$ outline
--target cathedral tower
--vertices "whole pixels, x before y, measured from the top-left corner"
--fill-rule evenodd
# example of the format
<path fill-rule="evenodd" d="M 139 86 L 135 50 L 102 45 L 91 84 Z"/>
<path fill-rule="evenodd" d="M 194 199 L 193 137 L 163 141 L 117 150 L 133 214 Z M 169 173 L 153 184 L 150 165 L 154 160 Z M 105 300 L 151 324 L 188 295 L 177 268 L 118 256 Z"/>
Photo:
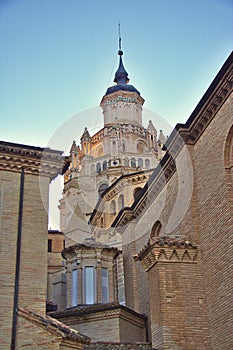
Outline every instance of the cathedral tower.
<path fill-rule="evenodd" d="M 70 154 L 71 164 L 65 176 L 65 182 L 63 199 L 61 201 L 61 227 L 70 243 L 82 242 L 85 237 L 85 233 L 89 236 L 88 222 L 104 192 L 120 178 L 126 175 L 149 170 L 155 167 L 158 163 L 157 138 L 157 132 L 151 121 L 146 129 L 142 124 L 142 109 L 144 101 L 140 93 L 134 86 L 129 84 L 128 74 L 123 63 L 123 52 L 121 48 L 121 39 L 120 37 L 118 54 L 119 56 L 119 65 L 116 71 L 114 79 L 115 85 L 108 88 L 100 103 L 103 112 L 104 122 L 104 127 L 92 136 L 86 127 L 80 141 L 80 149 L 74 141 Z M 134 199 L 134 195 L 128 190 L 128 194 L 122 194 L 125 200 L 116 198 L 116 203 L 120 203 L 114 211 L 117 214 L 122 208 L 122 203 L 129 204 Z M 106 220 L 101 219 L 100 226 L 104 229 Z M 69 203 L 71 197 L 73 203 L 66 208 L 65 202 Z M 78 222 L 82 216 L 82 223 Z M 71 215 L 71 207 L 73 211 L 73 215 Z M 80 233 L 79 227 L 83 228 Z"/>

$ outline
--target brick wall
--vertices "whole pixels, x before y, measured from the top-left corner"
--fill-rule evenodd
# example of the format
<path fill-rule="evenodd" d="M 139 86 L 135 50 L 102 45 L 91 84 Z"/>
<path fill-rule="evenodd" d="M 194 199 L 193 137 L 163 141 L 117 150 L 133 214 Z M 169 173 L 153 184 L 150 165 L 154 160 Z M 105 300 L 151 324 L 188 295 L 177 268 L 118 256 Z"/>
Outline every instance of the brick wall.
<path fill-rule="evenodd" d="M 42 148 L 16 144 L 0 141 L 0 238 L 0 288 L 1 317 L 0 321 L 1 327 L 1 345 L 2 349 L 9 349 L 11 343 L 13 318 L 14 304 L 16 265 L 17 242 L 18 234 L 21 227 L 21 246 L 19 252 L 20 258 L 17 266 L 19 269 L 18 300 L 17 311 L 20 307 L 30 309 L 43 317 L 45 315 L 46 303 L 47 275 L 47 238 L 48 216 L 48 193 L 50 180 L 55 177 L 61 166 L 64 160 L 59 151 L 45 150 Z M 15 335 L 16 339 L 17 349 L 21 348 L 21 343 L 25 340 L 20 336 L 24 332 L 28 333 L 20 326 L 25 323 L 18 322 Z M 40 335 L 40 330 L 36 331 L 32 329 L 28 330 L 31 341 L 31 349 L 39 341 Z M 22 225 L 18 225 L 19 219 L 20 186 L 24 181 L 23 196 L 23 203 L 22 212 L 20 216 L 22 220 Z M 24 176 L 21 177 L 22 172 L 24 168 Z M 19 321 L 15 313 L 16 321 Z"/>
<path fill-rule="evenodd" d="M 45 314 L 45 309 L 47 282 L 47 236 L 48 218 L 46 210 L 48 206 L 48 194 L 49 178 L 44 177 L 40 179 L 40 185 L 38 176 L 27 174 L 25 176 L 24 198 L 23 217 L 23 228 L 22 235 L 21 258 L 20 275 L 19 296 L 19 304 L 21 307 L 25 307 L 42 315 Z M 41 201 L 43 197 L 44 202 Z"/>
<path fill-rule="evenodd" d="M 12 173 L 5 171 L 0 171 L 1 181 L 1 224 L 0 228 L 1 230 L 0 259 L 0 286 L 1 284 L 0 293 L 0 302 L 1 306 L 0 321 L 1 326 L 0 329 L 2 349 L 8 349 L 10 348 L 13 307 L 15 272 L 16 242 L 18 218 L 19 196 L 20 174 L 16 173 Z"/>
<path fill-rule="evenodd" d="M 59 345 L 62 339 L 62 337 L 59 341 L 58 337 L 54 336 L 50 333 L 44 329 L 40 328 L 32 323 L 25 320 L 19 317 L 18 324 L 19 329 L 18 334 L 18 338 L 17 343 L 16 350 L 24 349 L 24 348 L 32 350 L 48 350 L 46 349 L 53 350 L 58 350 L 60 349 L 60 345 Z M 37 334 L 37 337 L 35 337 L 35 334 Z"/>
<path fill-rule="evenodd" d="M 233 306 L 231 296 L 233 287 L 232 276 L 232 264 L 231 264 L 233 253 L 232 248 L 233 216 L 231 191 L 233 186 L 226 183 L 226 173 L 224 159 L 225 143 L 232 124 L 232 105 L 233 101 L 232 96 L 219 111 L 212 122 L 203 134 L 195 146 L 195 167 L 196 175 L 199 180 L 196 187 L 198 202 L 200 226 L 200 238 L 202 254 L 204 279 L 205 283 L 208 312 L 208 317 L 211 339 L 211 345 L 213 349 L 219 349 L 229 350 L 233 348 L 233 337 L 232 332 L 233 316 Z"/>
<path fill-rule="evenodd" d="M 230 80 L 229 69 L 222 80 L 214 83 L 188 123 L 184 126 L 178 125 L 179 135 L 188 143 L 184 145 L 177 140 L 174 131 L 169 152 L 175 155 L 175 171 L 167 181 L 159 181 L 159 174 L 154 178 L 154 182 L 147 192 L 147 206 L 143 206 L 143 199 L 136 205 L 143 210 L 137 217 L 137 206 L 132 208 L 131 215 L 127 213 L 121 217 L 121 222 L 127 222 L 128 216 L 133 219 L 128 226 L 124 227 L 123 234 L 124 253 L 127 260 L 125 266 L 126 284 L 126 299 L 130 306 L 142 305 L 143 295 L 139 290 L 139 283 L 146 285 L 146 277 L 142 275 L 137 287 L 134 277 L 135 271 L 131 250 L 132 232 L 138 253 L 147 242 L 154 224 L 158 219 L 162 225 L 162 235 L 196 243 L 198 254 L 198 260 L 196 264 L 189 265 L 176 263 L 172 264 L 158 262 L 148 271 L 150 293 L 152 332 L 153 345 L 165 349 L 197 349 L 229 350 L 233 348 L 232 326 L 233 322 L 233 306 L 231 298 L 233 288 L 232 277 L 232 268 L 233 196 L 233 173 L 232 168 L 233 160 L 232 139 L 233 135 L 232 118 L 233 96 L 229 97 L 220 108 L 220 103 L 229 90 L 231 85 Z M 162 170 L 166 173 L 167 163 Z M 171 294 L 164 297 L 169 289 Z M 208 116 L 212 116 L 207 126 Z M 214 114 L 219 106 L 218 112 Z"/>
<path fill-rule="evenodd" d="M 168 263 L 159 262 L 151 268 L 148 273 L 150 288 L 150 302 L 151 312 L 152 334 L 152 346 L 159 349 L 167 349 L 204 350 L 210 349 L 210 345 L 208 331 L 206 315 L 205 290 L 203 289 L 201 267 L 199 264 L 181 263 L 174 262 Z"/>

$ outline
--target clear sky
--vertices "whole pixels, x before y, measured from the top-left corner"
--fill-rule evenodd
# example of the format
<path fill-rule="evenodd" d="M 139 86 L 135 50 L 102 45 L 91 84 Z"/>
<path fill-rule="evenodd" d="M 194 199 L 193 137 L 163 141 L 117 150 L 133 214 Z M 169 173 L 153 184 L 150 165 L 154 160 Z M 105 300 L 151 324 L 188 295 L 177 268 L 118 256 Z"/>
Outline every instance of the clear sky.
<path fill-rule="evenodd" d="M 54 135 L 58 135 L 58 142 L 53 143 L 54 147 L 66 151 L 63 141 L 63 137 L 70 146 L 74 138 L 78 139 L 86 125 L 91 131 L 102 124 L 102 115 L 98 108 L 92 108 L 98 106 L 108 86 L 113 85 L 114 74 L 118 65 L 118 22 L 121 21 L 122 46 L 124 53 L 123 60 L 131 82 L 146 100 L 144 106 L 160 115 L 167 123 L 173 126 L 177 123 L 185 122 L 232 50 L 232 0 L 114 0 L 0 0 L 0 93 L 1 139 L 3 140 L 45 147 Z M 151 118 L 158 129 L 164 128 L 156 119 Z M 149 121 L 144 118 L 144 127 Z M 75 125 L 71 123 L 75 114 Z"/>
<path fill-rule="evenodd" d="M 124 64 L 129 75 L 130 81 L 141 93 L 146 100 L 145 107 L 157 112 L 173 126 L 178 122 L 185 122 L 232 50 L 232 0 L 121 0 L 115 1 L 95 0 L 0 0 L 0 93 L 1 139 L 40 146 L 45 146 L 50 138 L 61 124 L 77 112 L 85 110 L 98 105 L 108 86 L 112 85 L 114 76 L 118 63 L 118 20 L 121 22 L 122 41 Z M 86 123 L 90 129 L 102 123 L 102 113 L 93 114 L 90 119 L 80 118 L 80 125 L 77 134 L 78 138 Z"/>

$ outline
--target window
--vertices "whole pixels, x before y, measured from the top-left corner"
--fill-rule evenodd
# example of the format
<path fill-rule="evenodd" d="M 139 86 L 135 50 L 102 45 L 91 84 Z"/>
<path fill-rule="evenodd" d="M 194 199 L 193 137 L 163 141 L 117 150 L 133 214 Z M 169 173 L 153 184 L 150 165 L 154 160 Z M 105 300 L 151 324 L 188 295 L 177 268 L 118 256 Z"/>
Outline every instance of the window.
<path fill-rule="evenodd" d="M 106 268 L 102 268 L 102 273 L 101 277 L 102 277 L 101 281 L 102 289 L 102 303 L 108 303 L 109 301 L 109 294 L 108 277 L 108 269 Z"/>
<path fill-rule="evenodd" d="M 143 168 L 143 160 L 144 159 L 140 158 L 138 160 L 138 166 L 141 168 Z"/>
<path fill-rule="evenodd" d="M 74 270 L 72 270 L 72 282 L 71 280 L 72 286 L 72 291 L 71 295 L 72 301 L 71 299 L 72 306 L 77 306 L 78 304 L 78 270 L 76 269 Z"/>
<path fill-rule="evenodd" d="M 97 173 L 101 172 L 101 163 L 97 163 L 96 166 L 96 172 L 99 172 Z"/>
<path fill-rule="evenodd" d="M 137 159 L 133 158 L 131 160 L 131 167 L 136 167 L 136 160 Z"/>
<path fill-rule="evenodd" d="M 139 187 L 135 189 L 134 192 L 134 200 L 137 200 L 139 197 L 142 190 L 143 189 Z"/>
<path fill-rule="evenodd" d="M 85 303 L 88 304 L 94 304 L 95 302 L 95 271 L 93 266 L 86 266 L 85 268 L 84 283 L 84 287 Z"/>
<path fill-rule="evenodd" d="M 160 221 L 156 221 L 152 228 L 151 232 L 150 237 L 152 240 L 159 236 L 162 236 L 164 234 L 161 222 Z"/>
<path fill-rule="evenodd" d="M 102 166 L 103 170 L 107 170 L 107 161 L 106 160 L 104 161 Z"/>
<path fill-rule="evenodd" d="M 95 171 L 95 165 L 93 163 L 91 166 L 91 173 L 93 174 Z"/>
<path fill-rule="evenodd" d="M 52 252 L 52 239 L 48 239 L 48 252 Z"/>
<path fill-rule="evenodd" d="M 108 185 L 109 184 L 105 183 L 101 185 L 100 186 L 98 190 L 99 196 L 103 196 L 102 195 L 108 187 Z"/>
<path fill-rule="evenodd" d="M 148 170 L 150 167 L 150 161 L 151 160 L 147 159 L 145 161 L 145 166 Z"/>
<path fill-rule="evenodd" d="M 104 228 L 104 220 L 102 216 L 100 219 L 100 228 Z"/>
<path fill-rule="evenodd" d="M 103 155 L 103 148 L 102 147 L 98 149 L 97 157 L 102 157 Z"/>
<path fill-rule="evenodd" d="M 143 154 L 145 150 L 145 144 L 141 142 L 140 141 L 137 145 L 137 149 L 138 153 Z"/>
<path fill-rule="evenodd" d="M 115 215 L 116 213 L 116 204 L 114 200 L 112 200 L 110 204 L 110 214 Z"/>
<path fill-rule="evenodd" d="M 121 194 L 118 199 L 118 203 L 119 211 L 124 208 L 124 196 Z"/>

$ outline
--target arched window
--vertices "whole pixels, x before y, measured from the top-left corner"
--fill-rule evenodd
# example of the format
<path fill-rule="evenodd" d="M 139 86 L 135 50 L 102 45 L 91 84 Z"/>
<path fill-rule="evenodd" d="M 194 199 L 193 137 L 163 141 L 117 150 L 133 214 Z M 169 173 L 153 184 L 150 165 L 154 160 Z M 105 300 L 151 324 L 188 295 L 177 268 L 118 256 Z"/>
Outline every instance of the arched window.
<path fill-rule="evenodd" d="M 103 228 L 104 226 L 104 220 L 102 216 L 100 219 L 100 227 Z"/>
<path fill-rule="evenodd" d="M 148 170 L 150 167 L 150 161 L 151 160 L 147 159 L 145 161 L 145 166 Z"/>
<path fill-rule="evenodd" d="M 85 266 L 84 273 L 84 286 L 85 304 L 93 304 L 95 303 L 96 295 L 96 283 L 95 278 L 96 280 L 95 273 L 95 267 L 93 266 Z"/>
<path fill-rule="evenodd" d="M 103 155 L 103 149 L 104 148 L 100 147 L 97 152 L 97 157 L 102 157 Z"/>
<path fill-rule="evenodd" d="M 131 158 L 131 167 L 136 167 L 136 159 L 135 158 Z"/>
<path fill-rule="evenodd" d="M 142 190 L 142 188 L 141 187 L 137 187 L 136 189 L 135 187 L 134 194 L 134 200 L 137 200 L 139 197 Z"/>
<path fill-rule="evenodd" d="M 118 203 L 119 211 L 124 208 L 124 198 L 123 194 L 121 194 L 118 199 Z"/>
<path fill-rule="evenodd" d="M 233 126 L 232 126 L 227 136 L 224 153 L 225 172 L 227 187 L 229 191 L 229 193 L 232 199 L 233 180 L 233 166 L 232 168 L 233 160 Z"/>
<path fill-rule="evenodd" d="M 128 167 L 129 165 L 129 160 L 130 159 L 126 158 L 124 160 L 124 165 Z"/>
<path fill-rule="evenodd" d="M 78 304 L 78 271 L 79 270 L 75 269 L 73 271 L 72 269 L 71 280 L 71 285 L 72 291 L 71 289 L 72 306 L 77 306 Z"/>
<path fill-rule="evenodd" d="M 143 154 L 145 150 L 145 144 L 141 142 L 138 142 L 137 145 L 137 150 L 139 154 Z"/>
<path fill-rule="evenodd" d="M 93 174 L 95 171 L 95 165 L 93 163 L 91 166 L 91 173 Z"/>
<path fill-rule="evenodd" d="M 105 160 L 102 165 L 103 171 L 106 170 L 107 170 L 107 161 Z"/>
<path fill-rule="evenodd" d="M 150 238 L 153 242 L 153 238 L 154 239 L 159 236 L 162 236 L 163 234 L 163 230 L 162 225 L 160 221 L 156 221 L 152 228 L 150 236 Z"/>
<path fill-rule="evenodd" d="M 102 195 L 108 187 L 108 184 L 106 183 L 102 184 L 101 184 L 98 190 L 99 196 L 103 196 Z"/>
<path fill-rule="evenodd" d="M 96 166 L 96 172 L 98 172 L 98 174 L 101 170 L 101 163 L 97 163 Z"/>
<path fill-rule="evenodd" d="M 116 204 L 114 200 L 112 200 L 110 204 L 110 214 L 115 215 L 116 213 Z"/>
<path fill-rule="evenodd" d="M 140 158 L 138 160 L 138 166 L 141 168 L 143 168 L 143 160 L 144 159 Z"/>

